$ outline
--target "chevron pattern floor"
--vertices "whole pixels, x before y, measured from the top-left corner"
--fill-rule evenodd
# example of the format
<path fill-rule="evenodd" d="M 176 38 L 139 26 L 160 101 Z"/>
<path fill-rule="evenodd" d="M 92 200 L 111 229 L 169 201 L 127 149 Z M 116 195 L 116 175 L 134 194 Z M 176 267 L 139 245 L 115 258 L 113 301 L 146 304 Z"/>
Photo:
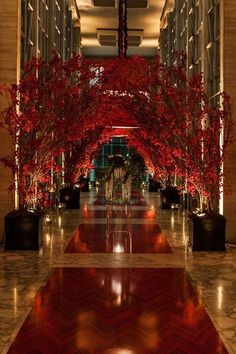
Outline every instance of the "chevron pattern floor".
<path fill-rule="evenodd" d="M 107 222 L 106 224 L 80 224 L 78 230 L 71 239 L 65 250 L 66 253 L 142 253 L 173 253 L 166 238 L 163 234 L 158 224 L 134 224 L 128 223 L 124 224 Z"/>
<path fill-rule="evenodd" d="M 36 298 L 33 308 L 8 352 L 10 354 L 134 354 L 227 354 L 226 350 L 208 315 L 200 298 L 192 286 L 184 269 L 178 268 L 146 269 L 118 268 L 56 268 L 42 291 Z"/>

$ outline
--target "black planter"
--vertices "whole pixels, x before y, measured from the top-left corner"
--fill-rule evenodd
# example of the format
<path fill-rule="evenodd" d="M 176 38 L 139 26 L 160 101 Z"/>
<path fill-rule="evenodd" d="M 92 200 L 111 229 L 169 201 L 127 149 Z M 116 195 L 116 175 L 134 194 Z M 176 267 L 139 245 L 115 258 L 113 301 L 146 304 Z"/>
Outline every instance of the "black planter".
<path fill-rule="evenodd" d="M 60 190 L 60 202 L 65 204 L 67 208 L 72 209 L 79 209 L 80 207 L 80 188 L 66 187 Z"/>
<path fill-rule="evenodd" d="M 224 216 L 219 214 L 205 214 L 204 216 L 200 216 L 194 213 L 191 217 L 190 241 L 190 245 L 193 251 L 226 251 L 225 244 L 225 232 L 226 220 Z"/>
<path fill-rule="evenodd" d="M 149 192 L 158 192 L 161 188 L 161 184 L 159 182 L 155 181 L 152 179 L 150 179 L 149 182 Z"/>
<path fill-rule="evenodd" d="M 161 208 L 166 210 L 170 210 L 173 203 L 174 204 L 180 204 L 180 195 L 178 190 L 174 187 L 168 187 L 168 188 L 161 190 Z"/>
<path fill-rule="evenodd" d="M 87 192 L 89 191 L 89 180 L 86 178 L 82 179 L 84 180 L 79 181 L 80 189 L 80 191 Z"/>
<path fill-rule="evenodd" d="M 34 213 L 26 211 L 13 211 L 6 215 L 5 218 L 4 234 L 5 242 L 5 250 L 38 250 L 42 247 L 43 239 L 43 213 Z"/>

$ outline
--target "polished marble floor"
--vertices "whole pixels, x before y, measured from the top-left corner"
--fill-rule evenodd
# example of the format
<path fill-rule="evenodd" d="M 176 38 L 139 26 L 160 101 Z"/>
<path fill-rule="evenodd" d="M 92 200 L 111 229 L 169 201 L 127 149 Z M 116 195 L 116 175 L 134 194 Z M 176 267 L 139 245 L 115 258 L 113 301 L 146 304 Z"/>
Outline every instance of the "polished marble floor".
<path fill-rule="evenodd" d="M 79 311 L 77 306 L 72 307 L 77 315 L 77 323 L 81 320 L 82 330 L 71 336 L 74 341 L 83 340 L 84 346 L 92 328 L 86 321 L 86 313 L 82 312 L 91 310 L 89 318 L 98 325 L 99 330 L 94 338 L 93 344 L 98 342 L 97 349 L 89 349 L 82 353 L 168 353 L 231 353 L 236 353 L 236 251 L 228 248 L 226 253 L 192 253 L 187 249 L 188 231 L 188 217 L 179 211 L 163 211 L 159 209 L 159 197 L 157 193 L 145 194 L 146 205 L 132 205 L 130 211 L 119 205 L 109 206 L 109 210 L 103 205 L 94 205 L 96 194 L 83 192 L 81 196 L 81 210 L 58 210 L 49 214 L 51 221 L 45 221 L 44 232 L 44 248 L 39 252 L 0 252 L 0 353 L 27 353 L 21 346 L 28 334 L 19 329 L 29 326 L 28 330 L 32 332 L 32 321 L 39 321 L 40 316 L 47 316 L 47 311 L 60 307 L 62 300 L 65 307 L 65 316 L 69 316 L 66 305 L 68 295 L 72 300 L 78 290 L 85 291 L 90 286 L 94 295 L 102 291 L 103 301 L 99 302 L 96 296 L 90 302 L 80 303 L 81 297 L 74 302 L 80 304 Z M 78 226 L 104 228 L 108 219 L 111 224 L 127 224 L 127 214 L 132 229 L 140 230 L 154 229 L 159 225 L 173 252 L 169 253 L 141 253 L 121 252 L 122 247 L 114 247 L 113 252 L 88 252 L 70 253 L 64 251 L 78 231 Z M 120 328 L 118 343 L 112 335 L 108 346 L 105 337 L 110 338 L 109 326 L 116 326 L 120 319 L 122 323 L 127 320 L 127 332 L 125 336 Z M 161 309 L 165 315 L 166 321 L 173 324 L 176 341 L 171 341 L 170 346 L 166 346 L 170 335 L 167 330 L 167 337 L 159 336 L 167 325 L 162 316 Z M 38 351 L 31 348 L 31 353 L 61 353 L 53 349 Z M 140 324 L 142 336 L 138 336 L 132 326 L 135 322 Z M 62 322 L 62 331 L 72 331 L 70 327 L 74 322 L 68 321 L 68 326 Z M 18 332 L 22 337 L 16 346 L 10 347 Z M 147 289 L 141 305 L 137 307 L 137 301 L 141 302 L 138 295 Z M 98 320 L 96 311 L 99 307 L 105 318 Z M 109 312 L 103 309 L 112 309 L 111 314 L 116 314 L 120 308 L 120 317 L 109 316 Z M 179 329 L 184 323 L 185 327 L 182 340 Z M 73 282 L 72 277 L 83 278 L 83 282 Z M 154 343 L 154 347 L 146 349 L 145 343 Z M 53 333 L 52 324 L 48 323 L 46 328 Z M 126 279 L 122 284 L 127 284 L 124 290 L 120 284 L 122 279 Z M 171 285 L 165 282 L 169 279 L 175 282 Z M 133 284 L 134 288 L 127 290 L 128 284 Z M 66 296 L 64 300 L 59 296 L 60 292 Z M 186 347 L 179 347 L 180 343 L 186 343 Z M 165 284 L 159 289 L 156 283 Z M 120 303 L 128 310 L 123 312 Z M 109 292 L 108 288 L 113 290 L 113 298 Z M 122 346 L 127 346 L 129 351 L 124 351 Z M 195 333 L 192 343 L 191 330 Z M 132 313 L 132 308 L 135 304 L 136 312 Z M 44 338 L 46 332 L 42 333 L 40 339 Z M 177 348 L 170 347 L 175 344 L 179 344 Z M 70 353 L 69 348 L 62 353 Z M 59 299 L 53 302 L 53 296 Z M 87 284 L 84 290 L 83 284 Z"/>
<path fill-rule="evenodd" d="M 142 192 L 135 190 L 136 191 L 132 191 L 131 196 L 129 203 L 131 205 L 133 205 L 146 206 L 147 204 Z M 94 201 L 94 205 L 104 205 L 106 204 L 106 200 L 104 192 L 100 192 L 99 194 L 98 192 Z M 122 196 L 121 192 L 117 192 L 119 193 L 116 193 L 113 199 L 113 205 L 119 206 L 120 205 L 120 201 L 122 197 Z"/>
<path fill-rule="evenodd" d="M 66 248 L 64 252 L 75 253 L 128 253 L 132 254 L 137 253 L 149 254 L 154 253 L 171 253 L 172 251 L 166 238 L 163 234 L 158 224 L 131 224 L 132 219 L 127 219 L 126 223 L 114 222 L 121 219 L 113 219 L 111 220 L 107 220 L 105 224 L 99 224 L 81 223 Z"/>

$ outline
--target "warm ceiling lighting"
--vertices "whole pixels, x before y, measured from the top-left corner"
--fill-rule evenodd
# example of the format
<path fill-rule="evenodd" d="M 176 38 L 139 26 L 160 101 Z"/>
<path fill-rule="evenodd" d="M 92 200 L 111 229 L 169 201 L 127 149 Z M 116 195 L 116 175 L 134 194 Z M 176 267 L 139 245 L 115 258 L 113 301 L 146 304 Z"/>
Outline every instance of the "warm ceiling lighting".
<path fill-rule="evenodd" d="M 127 137 L 127 135 L 118 135 L 114 134 L 116 135 L 112 135 L 112 137 L 116 137 L 119 138 L 123 137 Z"/>
<path fill-rule="evenodd" d="M 115 0 L 93 0 L 93 3 L 95 7 L 115 7 L 116 5 L 116 4 Z"/>
<path fill-rule="evenodd" d="M 97 37 L 99 42 L 101 46 L 117 46 L 118 40 L 118 33 L 117 29 L 111 28 L 97 28 Z M 131 46 L 136 46 L 136 47 L 141 45 L 143 38 L 144 29 L 128 29 L 127 35 L 128 47 Z"/>
<path fill-rule="evenodd" d="M 132 350 L 127 348 L 113 348 L 109 349 L 105 352 L 108 354 L 134 354 L 136 353 Z"/>
<path fill-rule="evenodd" d="M 97 38 L 83 38 L 82 41 L 82 46 L 96 46 L 98 45 L 98 41 Z"/>
<path fill-rule="evenodd" d="M 113 126 L 110 128 L 115 129 L 137 129 L 140 127 L 130 126 Z"/>
<path fill-rule="evenodd" d="M 158 47 L 158 39 L 156 38 L 144 38 L 142 41 L 142 42 L 141 46 L 144 47 Z"/>

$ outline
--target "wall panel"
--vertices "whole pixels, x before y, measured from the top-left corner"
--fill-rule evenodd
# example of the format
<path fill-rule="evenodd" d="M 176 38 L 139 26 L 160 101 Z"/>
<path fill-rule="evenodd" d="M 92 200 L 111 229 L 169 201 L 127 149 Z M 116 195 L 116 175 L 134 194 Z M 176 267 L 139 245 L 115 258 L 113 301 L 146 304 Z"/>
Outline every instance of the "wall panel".
<path fill-rule="evenodd" d="M 20 0 L 0 0 L 0 74 L 0 84 L 9 84 L 18 82 L 20 71 L 20 37 L 21 39 L 20 30 Z M 14 208 L 14 193 L 9 194 L 7 190 L 11 176 L 10 171 L 1 165 L 0 168 L 0 241 L 3 233 L 3 218 L 6 213 Z M 12 150 L 11 141 L 5 132 L 0 131 L 0 149 L 1 155 L 9 154 Z M 1 109 L 7 104 L 8 100 L 1 97 L 0 106 Z"/>

